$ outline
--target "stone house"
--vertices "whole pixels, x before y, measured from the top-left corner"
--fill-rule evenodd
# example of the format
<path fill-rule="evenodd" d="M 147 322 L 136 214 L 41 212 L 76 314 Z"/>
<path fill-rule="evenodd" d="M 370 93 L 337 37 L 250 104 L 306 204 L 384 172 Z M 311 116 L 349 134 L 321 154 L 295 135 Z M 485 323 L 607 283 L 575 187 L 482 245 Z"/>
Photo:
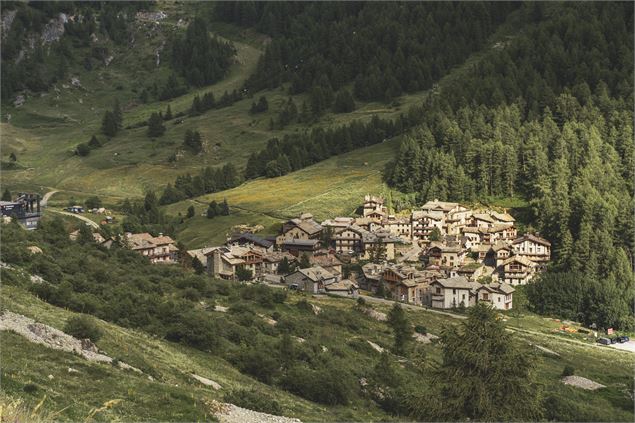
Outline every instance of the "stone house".
<path fill-rule="evenodd" d="M 509 258 L 500 264 L 501 279 L 506 283 L 513 286 L 516 285 L 523 285 L 528 283 L 535 275 L 538 269 L 538 264 L 532 261 L 528 258 L 524 256 L 520 256 L 516 255 Z"/>
<path fill-rule="evenodd" d="M 308 213 L 304 213 L 298 218 L 292 219 L 284 223 L 282 228 L 282 232 L 276 239 L 276 245 L 282 245 L 285 241 L 294 240 L 319 240 L 323 229 L 322 226 L 315 221 L 312 214 Z"/>
<path fill-rule="evenodd" d="M 551 243 L 545 239 L 532 234 L 526 234 L 523 236 L 512 241 L 512 246 L 516 254 L 525 256 L 535 262 L 546 262 L 550 260 L 551 248 Z"/>
<path fill-rule="evenodd" d="M 176 263 L 178 258 L 178 249 L 175 244 L 175 242 L 171 237 L 160 234 L 156 238 L 148 233 L 137 233 L 139 234 L 126 233 L 124 239 L 125 245 L 130 249 L 148 258 L 153 263 Z"/>
<path fill-rule="evenodd" d="M 296 289 L 315 294 L 327 292 L 326 291 L 325 287 L 336 282 L 340 279 L 326 270 L 319 266 L 312 267 L 303 269 L 299 269 L 285 277 L 285 282 L 289 288 Z"/>

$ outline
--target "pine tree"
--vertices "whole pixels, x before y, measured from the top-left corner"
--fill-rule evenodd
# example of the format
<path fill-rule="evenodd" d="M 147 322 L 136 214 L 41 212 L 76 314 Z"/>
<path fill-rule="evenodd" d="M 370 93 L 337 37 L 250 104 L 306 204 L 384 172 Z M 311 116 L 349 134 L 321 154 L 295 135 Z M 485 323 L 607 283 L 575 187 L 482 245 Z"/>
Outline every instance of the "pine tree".
<path fill-rule="evenodd" d="M 101 128 L 102 133 L 109 137 L 115 137 L 118 131 L 118 126 L 117 119 L 112 111 L 106 111 L 103 118 Z"/>
<path fill-rule="evenodd" d="M 214 200 L 212 200 L 209 205 L 206 214 L 207 218 L 213 218 L 220 214 L 219 208 L 217 202 Z"/>
<path fill-rule="evenodd" d="M 171 109 L 170 104 L 168 104 L 166 110 L 165 114 L 163 118 L 166 121 L 168 121 L 172 119 L 173 117 Z"/>
<path fill-rule="evenodd" d="M 310 268 L 311 266 L 310 262 L 309 257 L 306 253 L 304 253 L 300 256 L 299 265 L 299 266 L 301 269 Z"/>
<path fill-rule="evenodd" d="M 193 205 L 190 205 L 187 210 L 187 218 L 191 218 L 195 216 L 195 209 Z"/>
<path fill-rule="evenodd" d="M 119 130 L 122 129 L 123 125 L 123 115 L 118 99 L 115 99 L 114 105 L 113 108 L 113 114 L 117 129 Z"/>
<path fill-rule="evenodd" d="M 95 135 L 93 135 L 90 140 L 88 144 L 89 147 L 92 148 L 97 148 L 101 147 L 101 144 Z"/>
<path fill-rule="evenodd" d="M 230 209 L 226 197 L 223 201 L 223 202 L 220 207 L 220 214 L 224 216 L 228 216 L 230 213 Z"/>
<path fill-rule="evenodd" d="M 387 321 L 390 327 L 392 328 L 394 336 L 394 340 L 393 353 L 401 355 L 405 355 L 407 351 L 407 344 L 411 341 L 413 333 L 413 328 L 400 304 L 395 303 L 389 312 L 387 317 Z"/>
<path fill-rule="evenodd" d="M 497 317 L 497 312 L 482 301 L 470 309 L 468 319 L 460 324 L 446 328 L 441 334 L 441 342 L 443 353 L 443 360 L 440 368 L 436 371 L 432 385 L 432 391 L 427 394 L 425 402 L 420 399 L 411 405 L 413 418 L 437 421 L 455 421 L 467 419 L 475 421 L 539 421 L 543 414 L 539 386 L 535 381 L 536 358 L 535 353 L 516 340 L 512 333 L 506 333 L 504 325 Z"/>
<path fill-rule="evenodd" d="M 157 137 L 163 135 L 166 129 L 163 123 L 163 119 L 159 113 L 153 112 L 148 121 L 148 126 L 147 135 L 152 138 Z"/>

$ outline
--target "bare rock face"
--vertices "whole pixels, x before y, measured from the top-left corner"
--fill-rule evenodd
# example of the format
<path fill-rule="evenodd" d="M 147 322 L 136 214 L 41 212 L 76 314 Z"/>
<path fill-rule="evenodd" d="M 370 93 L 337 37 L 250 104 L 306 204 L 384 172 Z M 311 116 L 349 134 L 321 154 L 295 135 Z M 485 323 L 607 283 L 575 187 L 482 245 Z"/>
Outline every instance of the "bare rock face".
<path fill-rule="evenodd" d="M 99 351 L 93 342 L 87 339 L 80 340 L 61 331 L 45 324 L 39 323 L 32 319 L 22 315 L 8 311 L 4 311 L 0 316 L 0 331 L 12 331 L 24 337 L 29 341 L 34 343 L 41 344 L 49 348 L 75 353 L 90 361 L 109 363 L 113 363 L 113 359 Z M 139 369 L 128 365 L 120 361 L 118 364 L 120 368 L 142 373 Z"/>
<path fill-rule="evenodd" d="M 212 387 L 215 390 L 219 390 L 222 388 L 220 384 L 214 381 L 204 377 L 195 374 L 191 374 L 190 376 L 198 381 L 203 384 L 203 385 Z"/>
<path fill-rule="evenodd" d="M 57 41 L 61 38 L 65 31 L 64 24 L 68 21 L 68 17 L 64 13 L 60 13 L 57 18 L 51 19 L 47 25 L 43 29 L 41 37 L 42 43 L 45 44 Z"/>
<path fill-rule="evenodd" d="M 17 10 L 10 10 L 3 14 L 1 20 L 1 35 L 3 39 L 8 35 L 14 20 L 17 13 Z"/>
<path fill-rule="evenodd" d="M 24 95 L 17 95 L 16 98 L 13 103 L 15 108 L 20 107 L 24 104 L 26 100 Z"/>

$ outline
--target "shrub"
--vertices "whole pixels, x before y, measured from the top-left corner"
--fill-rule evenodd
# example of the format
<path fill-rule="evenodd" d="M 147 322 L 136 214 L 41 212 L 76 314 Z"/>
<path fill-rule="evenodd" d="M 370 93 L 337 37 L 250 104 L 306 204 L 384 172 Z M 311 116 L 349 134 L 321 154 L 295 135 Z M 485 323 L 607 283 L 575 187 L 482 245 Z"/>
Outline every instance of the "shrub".
<path fill-rule="evenodd" d="M 569 376 L 573 376 L 575 373 L 575 369 L 574 367 L 570 365 L 566 365 L 563 370 L 562 375 L 564 377 Z"/>
<path fill-rule="evenodd" d="M 240 389 L 238 390 L 234 390 L 224 395 L 224 401 L 235 405 L 241 407 L 260 412 L 276 415 L 282 415 L 282 407 L 273 397 L 262 392 L 252 389 Z"/>
<path fill-rule="evenodd" d="M 32 394 L 36 392 L 37 392 L 38 388 L 37 385 L 36 385 L 32 383 L 27 383 L 29 384 L 24 385 L 23 390 L 25 393 Z"/>
<path fill-rule="evenodd" d="M 415 332 L 416 332 L 423 335 L 427 335 L 427 329 L 425 326 L 421 325 L 416 325 L 415 328 Z"/>
<path fill-rule="evenodd" d="M 357 301 L 357 305 L 361 307 L 366 307 L 367 305 L 366 300 L 362 297 L 358 297 Z"/>
<path fill-rule="evenodd" d="M 94 320 L 87 316 L 76 316 L 68 319 L 64 328 L 64 332 L 79 339 L 88 339 L 93 342 L 97 342 L 102 337 L 103 333 Z"/>

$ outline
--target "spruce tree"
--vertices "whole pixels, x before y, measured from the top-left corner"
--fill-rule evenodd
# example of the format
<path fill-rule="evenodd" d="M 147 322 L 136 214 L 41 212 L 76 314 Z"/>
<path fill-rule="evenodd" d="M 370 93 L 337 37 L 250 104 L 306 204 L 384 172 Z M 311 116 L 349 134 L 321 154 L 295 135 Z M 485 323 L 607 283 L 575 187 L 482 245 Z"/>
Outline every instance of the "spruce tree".
<path fill-rule="evenodd" d="M 431 391 L 411 405 L 413 418 L 437 421 L 456 421 L 468 419 L 474 421 L 537 421 L 541 419 L 543 412 L 539 385 L 535 382 L 536 354 L 515 338 L 513 334 L 506 332 L 504 324 L 498 319 L 496 311 L 484 302 L 480 302 L 469 309 L 469 318 L 460 324 L 448 327 L 441 333 L 441 343 L 443 354 L 442 364 L 435 373 Z"/>
<path fill-rule="evenodd" d="M 159 113 L 153 112 L 148 121 L 148 126 L 147 135 L 152 138 L 157 137 L 163 135 L 166 129 L 163 123 L 163 119 Z"/>
<path fill-rule="evenodd" d="M 387 318 L 388 325 L 393 329 L 394 338 L 393 353 L 401 355 L 405 355 L 407 351 L 407 344 L 411 341 L 413 333 L 413 328 L 400 304 L 395 303 L 389 312 Z"/>

